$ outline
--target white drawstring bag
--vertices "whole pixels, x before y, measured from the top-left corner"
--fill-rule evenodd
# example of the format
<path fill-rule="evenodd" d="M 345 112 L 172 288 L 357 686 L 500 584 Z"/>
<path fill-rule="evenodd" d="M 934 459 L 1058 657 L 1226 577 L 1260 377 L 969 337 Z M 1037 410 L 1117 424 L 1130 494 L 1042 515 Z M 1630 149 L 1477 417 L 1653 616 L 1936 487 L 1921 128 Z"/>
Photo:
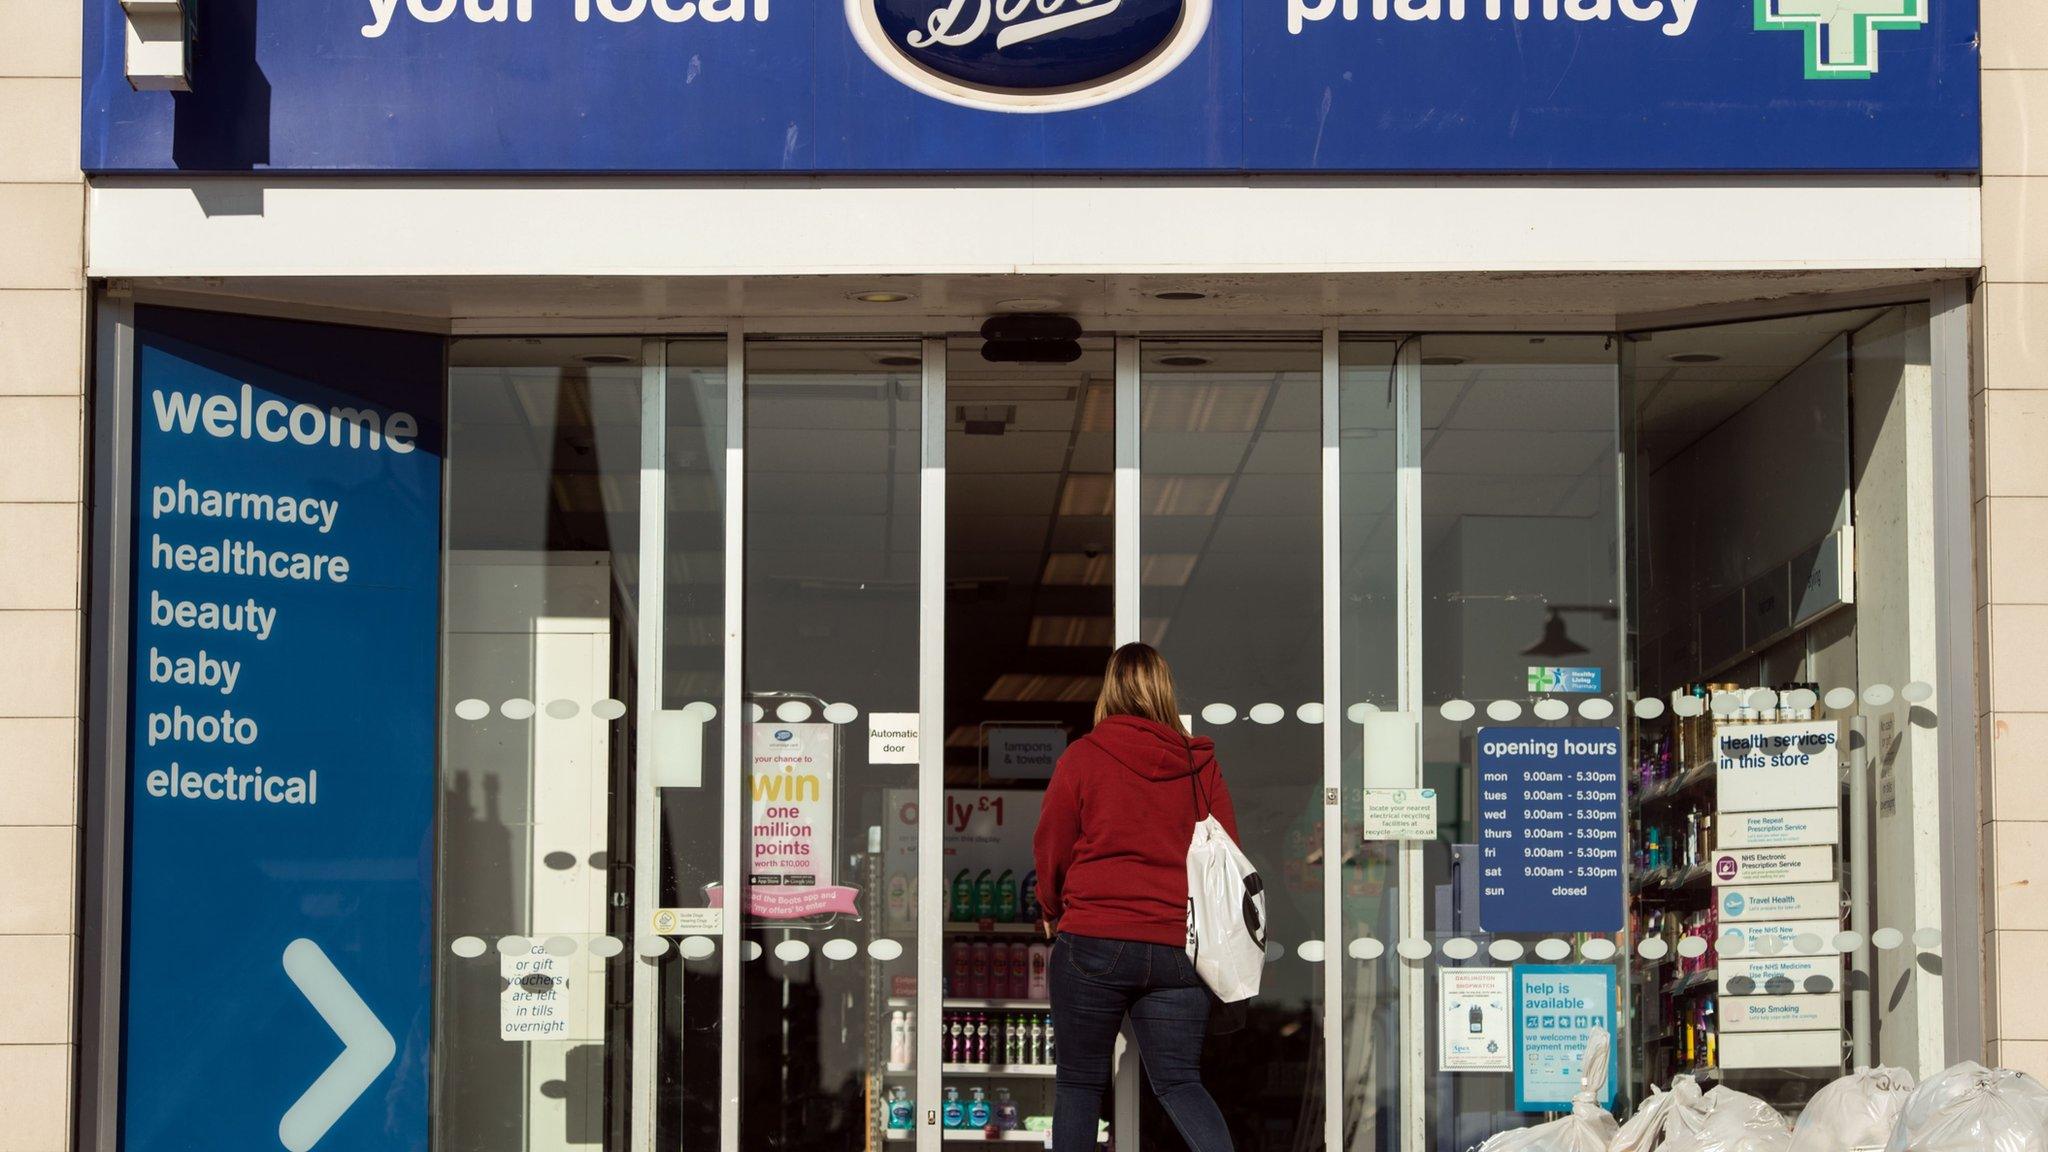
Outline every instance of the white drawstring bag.
<path fill-rule="evenodd" d="M 1245 1001 L 1258 993 L 1266 958 L 1266 899 L 1257 870 L 1209 810 L 1196 773 L 1191 779 L 1201 816 L 1196 823 L 1187 857 L 1189 892 L 1187 953 L 1198 975 L 1222 1003 Z"/>
<path fill-rule="evenodd" d="M 1480 1146 L 1476 1152 L 1607 1152 L 1618 1131 L 1616 1120 L 1598 1103 L 1607 1079 L 1611 1042 L 1608 1034 L 1603 1031 L 1590 1033 L 1588 1049 L 1583 1061 L 1580 1091 L 1574 1097 L 1570 1114 L 1564 1118 L 1529 1128 L 1496 1134 Z"/>

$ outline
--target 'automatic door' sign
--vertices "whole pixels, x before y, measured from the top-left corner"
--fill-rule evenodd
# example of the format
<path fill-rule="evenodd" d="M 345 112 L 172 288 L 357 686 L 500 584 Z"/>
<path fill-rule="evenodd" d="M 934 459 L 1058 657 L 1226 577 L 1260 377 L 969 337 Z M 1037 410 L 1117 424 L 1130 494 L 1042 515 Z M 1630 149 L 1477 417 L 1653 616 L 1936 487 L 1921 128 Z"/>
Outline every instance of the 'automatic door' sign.
<path fill-rule="evenodd" d="M 1178 66 L 1200 41 L 1210 22 L 1210 0 L 846 0 L 847 18 L 862 49 L 880 68 L 915 89 L 954 104 L 997 111 L 1048 112 L 1081 108 L 1113 100 L 1146 87 Z"/>

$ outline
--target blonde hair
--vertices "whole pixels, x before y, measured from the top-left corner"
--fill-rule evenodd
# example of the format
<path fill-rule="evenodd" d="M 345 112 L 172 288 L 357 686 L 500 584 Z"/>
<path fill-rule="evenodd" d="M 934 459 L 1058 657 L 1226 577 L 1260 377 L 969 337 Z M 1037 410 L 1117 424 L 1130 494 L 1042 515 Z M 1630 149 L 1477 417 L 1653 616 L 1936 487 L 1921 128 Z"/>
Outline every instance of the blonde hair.
<path fill-rule="evenodd" d="M 1152 646 L 1142 643 L 1129 643 L 1115 650 L 1109 660 L 1094 712 L 1094 721 L 1099 724 L 1110 715 L 1134 715 L 1153 721 L 1185 737 L 1187 732 L 1180 718 L 1171 671 L 1164 657 Z"/>

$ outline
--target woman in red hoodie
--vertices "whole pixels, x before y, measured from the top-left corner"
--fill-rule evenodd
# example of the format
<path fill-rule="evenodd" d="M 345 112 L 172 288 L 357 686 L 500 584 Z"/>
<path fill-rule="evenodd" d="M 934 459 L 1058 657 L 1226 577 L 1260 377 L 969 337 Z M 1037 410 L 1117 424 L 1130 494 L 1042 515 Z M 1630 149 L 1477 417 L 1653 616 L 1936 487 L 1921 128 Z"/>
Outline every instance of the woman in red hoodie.
<path fill-rule="evenodd" d="M 1232 1152 L 1232 1141 L 1221 1112 L 1200 1079 L 1200 1056 L 1212 999 L 1187 956 L 1189 901 L 1186 859 L 1196 822 L 1212 813 L 1236 840 L 1235 812 L 1208 739 L 1190 737 L 1181 721 L 1169 669 L 1158 652 L 1146 644 L 1128 644 L 1113 653 L 1096 706 L 1094 730 L 1062 755 L 1047 791 L 1034 843 L 1040 900 L 1047 923 L 1058 928 L 1049 977 L 1058 1054 L 1052 1152 L 1093 1152 L 1103 1100 L 1110 1083 L 1114 1042 L 1128 1016 L 1153 1089 L 1192 1152 Z"/>

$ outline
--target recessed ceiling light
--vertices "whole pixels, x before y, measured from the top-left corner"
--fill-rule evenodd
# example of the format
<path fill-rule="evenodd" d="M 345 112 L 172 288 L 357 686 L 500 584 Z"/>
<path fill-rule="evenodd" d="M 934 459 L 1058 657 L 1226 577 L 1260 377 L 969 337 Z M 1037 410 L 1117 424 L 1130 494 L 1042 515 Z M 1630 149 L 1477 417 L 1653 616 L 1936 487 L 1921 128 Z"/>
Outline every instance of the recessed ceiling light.
<path fill-rule="evenodd" d="M 876 357 L 876 363 L 881 366 L 896 368 L 904 368 L 920 366 L 922 362 L 920 357 L 903 354 L 885 354 Z"/>
<path fill-rule="evenodd" d="M 910 294 L 890 291 L 871 291 L 851 294 L 849 298 L 859 302 L 877 304 L 888 304 L 905 302 L 913 298 Z"/>
<path fill-rule="evenodd" d="M 1720 355 L 1708 353 L 1679 353 L 1671 355 L 1666 358 L 1668 362 L 1680 364 L 1704 364 L 1720 362 L 1724 358 Z"/>
<path fill-rule="evenodd" d="M 1469 361 L 1466 357 L 1451 355 L 1422 356 L 1421 363 L 1425 366 L 1441 367 L 1462 365 Z"/>
<path fill-rule="evenodd" d="M 1062 301 L 1048 297 L 1026 297 L 998 301 L 994 307 L 999 311 L 1044 312 L 1059 311 L 1062 306 Z"/>
<path fill-rule="evenodd" d="M 583 364 L 595 366 L 608 366 L 629 364 L 634 362 L 634 357 L 628 355 L 612 353 L 603 353 L 584 355 L 579 358 Z"/>
<path fill-rule="evenodd" d="M 1178 354 L 1158 357 L 1156 363 L 1162 366 L 1176 368 L 1192 368 L 1206 366 L 1213 362 L 1210 358 L 1198 355 Z"/>
<path fill-rule="evenodd" d="M 1153 293 L 1154 298 L 1163 301 L 1193 301 L 1206 299 L 1209 295 L 1204 292 L 1188 290 L 1172 290 Z"/>

